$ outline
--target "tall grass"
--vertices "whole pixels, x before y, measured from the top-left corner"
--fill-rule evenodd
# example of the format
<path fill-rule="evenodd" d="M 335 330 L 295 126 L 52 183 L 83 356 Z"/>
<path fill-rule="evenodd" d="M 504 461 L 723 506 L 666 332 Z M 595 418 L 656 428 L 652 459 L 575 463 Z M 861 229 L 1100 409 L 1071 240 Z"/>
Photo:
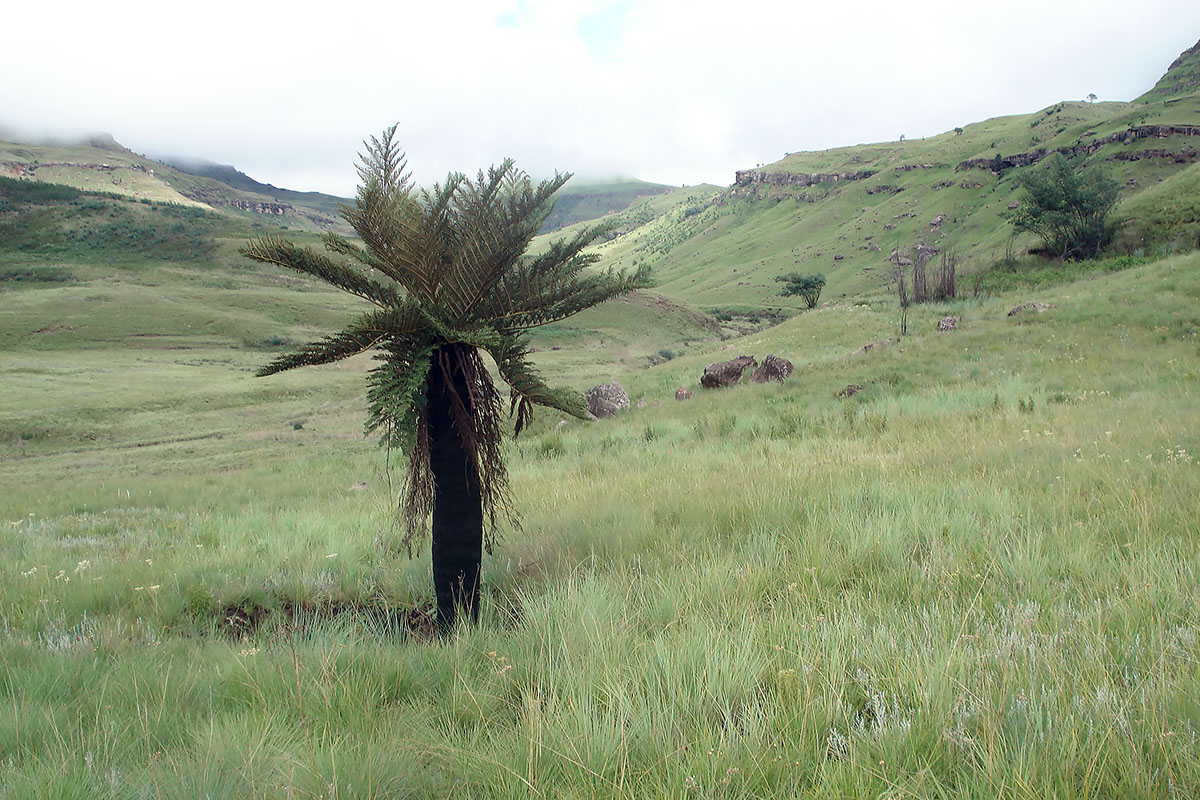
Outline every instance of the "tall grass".
<path fill-rule="evenodd" d="M 0 587 L 0 783 L 7 797 L 120 797 L 1194 797 L 1200 790 L 1200 536 L 1195 298 L 1200 295 L 1200 258 L 1140 266 L 1036 294 L 1056 307 L 1043 314 L 1005 316 L 1027 294 L 953 303 L 961 330 L 934 333 L 945 308 L 913 307 L 911 337 L 875 352 L 855 352 L 894 326 L 892 301 L 819 310 L 737 344 L 739 350 L 782 353 L 798 365 L 789 383 L 703 392 L 687 403 L 670 399 L 714 354 L 688 354 L 622 378 L 632 395 L 652 401 L 616 419 L 553 429 L 558 417 L 545 416 L 508 451 L 525 530 L 508 532 L 486 564 L 483 622 L 436 640 L 409 623 L 431 605 L 427 556 L 410 562 L 394 549 L 382 456 L 358 436 L 357 376 L 321 370 L 260 389 L 229 364 L 180 365 L 149 358 L 145 376 L 98 408 L 84 394 L 108 385 L 93 356 L 55 355 L 54 368 L 80 370 L 64 401 L 80 415 L 92 408 L 106 435 L 92 442 L 54 426 L 18 459 L 19 439 L 4 445 Z M 6 354 L 7 425 L 52 416 L 29 363 Z M 170 377 L 180 434 L 163 438 L 153 375 Z M 844 401 L 836 393 L 852 381 L 867 389 Z"/>

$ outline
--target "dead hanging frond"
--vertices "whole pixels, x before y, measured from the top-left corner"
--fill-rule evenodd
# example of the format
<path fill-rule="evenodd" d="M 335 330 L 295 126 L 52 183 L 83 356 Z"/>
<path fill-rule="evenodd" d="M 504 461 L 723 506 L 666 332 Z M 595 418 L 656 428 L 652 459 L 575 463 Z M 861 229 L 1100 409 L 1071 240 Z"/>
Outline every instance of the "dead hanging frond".
<path fill-rule="evenodd" d="M 514 420 L 514 438 L 518 436 L 532 420 L 533 410 L 533 404 L 527 397 L 521 396 L 514 391 L 511 396 L 510 409 L 510 414 Z"/>
<path fill-rule="evenodd" d="M 426 408 L 422 406 L 416 415 L 416 429 L 409 452 L 408 467 L 405 475 L 404 488 L 400 495 L 399 513 L 405 530 L 401 542 L 411 559 L 414 547 L 426 533 L 426 522 L 432 513 L 434 494 L 434 481 L 430 459 L 430 443 Z"/>
<path fill-rule="evenodd" d="M 443 378 L 438 382 L 448 395 L 443 401 L 430 397 L 417 416 L 417 432 L 409 457 L 409 466 L 400 509 L 406 529 L 403 543 L 410 552 L 427 528 L 426 522 L 432 512 L 435 486 L 431 463 L 428 403 L 447 402 L 453 425 L 460 438 L 467 461 L 468 478 L 479 493 L 485 524 L 484 546 L 489 554 L 493 551 L 502 519 L 519 531 L 519 521 L 513 509 L 510 486 L 502 452 L 503 432 L 501 398 L 477 348 L 459 344 L 444 344 L 435 351 L 430 372 L 439 372 Z"/>

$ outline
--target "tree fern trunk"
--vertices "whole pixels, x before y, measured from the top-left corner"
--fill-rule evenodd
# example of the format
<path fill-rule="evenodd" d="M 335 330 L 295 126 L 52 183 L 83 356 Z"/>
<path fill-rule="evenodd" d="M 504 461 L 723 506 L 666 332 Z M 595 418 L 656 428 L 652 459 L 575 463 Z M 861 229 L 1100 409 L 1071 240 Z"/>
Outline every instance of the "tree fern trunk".
<path fill-rule="evenodd" d="M 459 614 L 465 614 L 474 622 L 478 617 L 483 519 L 479 478 L 456 422 L 454 409 L 458 398 L 469 408 L 469 389 L 463 367 L 464 345 L 444 345 L 433 355 L 427 388 L 427 417 L 430 446 L 430 467 L 434 481 L 432 521 L 432 561 L 439 629 L 444 633 L 450 630 Z"/>

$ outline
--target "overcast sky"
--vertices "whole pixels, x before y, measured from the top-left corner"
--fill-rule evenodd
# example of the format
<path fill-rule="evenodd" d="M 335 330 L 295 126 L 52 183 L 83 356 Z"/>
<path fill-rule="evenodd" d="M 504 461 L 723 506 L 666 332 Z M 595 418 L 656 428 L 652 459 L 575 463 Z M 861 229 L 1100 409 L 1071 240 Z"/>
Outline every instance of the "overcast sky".
<path fill-rule="evenodd" d="M 225 2 L 15 2 L 5 9 L 0 59 L 0 125 L 25 136 L 103 131 L 139 153 L 200 158 L 233 165 L 257 179 L 290 188 L 351 195 L 357 178 L 353 166 L 363 139 L 396 121 L 416 179 L 429 183 L 453 169 L 471 172 L 510 155 L 529 172 L 573 171 L 582 179 L 622 175 L 673 184 L 732 183 L 734 170 L 777 160 L 786 152 L 929 135 L 994 116 L 1033 111 L 1063 99 L 1130 100 L 1150 88 L 1177 55 L 1200 39 L 1200 3 L 1195 0 L 1018 0 L 988 4 L 970 0 L 801 2 L 668 0 L 445 0 L 441 2 Z"/>

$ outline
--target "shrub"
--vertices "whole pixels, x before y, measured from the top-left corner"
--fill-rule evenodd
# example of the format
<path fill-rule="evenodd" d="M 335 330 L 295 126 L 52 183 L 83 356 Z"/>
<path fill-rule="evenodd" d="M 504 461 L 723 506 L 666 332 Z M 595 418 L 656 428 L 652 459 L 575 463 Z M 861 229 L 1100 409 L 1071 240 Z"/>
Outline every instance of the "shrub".
<path fill-rule="evenodd" d="M 38 265 L 31 267 L 0 269 L 0 282 L 51 283 L 73 281 L 77 279 L 69 270 L 55 267 Z"/>
<path fill-rule="evenodd" d="M 1119 188 L 1117 183 L 1105 176 L 1096 166 L 1077 170 L 1060 154 L 1056 153 L 1020 173 L 1016 180 L 1025 193 L 1024 202 L 1010 217 L 1015 230 L 1035 233 L 1043 240 L 1046 251 L 1060 260 L 1094 258 L 1112 240 L 1114 232 L 1107 218 L 1116 202 Z"/>
<path fill-rule="evenodd" d="M 79 190 L 69 186 L 38 181 L 0 177 L 0 196 L 11 202 L 35 204 L 44 204 L 78 199 L 83 193 Z"/>
<path fill-rule="evenodd" d="M 790 273 L 776 278 L 776 280 L 786 284 L 780 294 L 784 296 L 799 296 L 805 301 L 807 308 L 814 308 L 819 300 L 820 295 L 826 281 L 825 276 L 819 273 L 811 274 Z"/>

